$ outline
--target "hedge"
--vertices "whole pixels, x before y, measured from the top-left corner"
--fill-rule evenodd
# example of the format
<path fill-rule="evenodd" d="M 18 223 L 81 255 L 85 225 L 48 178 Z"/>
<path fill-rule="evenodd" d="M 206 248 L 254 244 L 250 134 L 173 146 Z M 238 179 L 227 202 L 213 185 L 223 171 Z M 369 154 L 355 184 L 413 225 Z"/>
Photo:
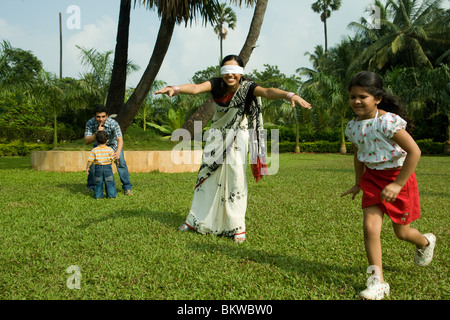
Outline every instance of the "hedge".
<path fill-rule="evenodd" d="M 300 152 L 327 153 L 339 153 L 340 147 L 340 142 L 318 141 L 314 142 L 299 142 Z M 434 155 L 443 154 L 445 142 L 435 142 L 430 139 L 420 140 L 416 141 L 423 154 L 432 154 Z M 295 150 L 295 142 L 285 141 L 279 142 L 279 153 L 294 152 Z M 347 153 L 351 154 L 353 151 L 352 143 L 346 142 Z"/>
<path fill-rule="evenodd" d="M 423 139 L 425 140 L 420 140 L 416 141 L 418 145 L 421 150 L 422 154 L 443 154 L 444 150 L 445 142 L 435 142 L 431 139 Z"/>
<path fill-rule="evenodd" d="M 51 150 L 53 147 L 53 145 L 42 143 L 31 143 L 19 141 L 16 140 L 9 143 L 0 143 L 0 156 L 25 156 L 31 154 L 32 151 L 42 151 Z"/>
<path fill-rule="evenodd" d="M 300 152 L 317 153 L 339 153 L 341 142 L 319 141 L 314 142 L 299 142 Z M 287 141 L 283 141 L 279 143 L 279 153 L 295 152 L 295 142 Z M 353 153 L 353 148 L 351 142 L 346 142 L 347 153 Z"/>
<path fill-rule="evenodd" d="M 42 143 L 31 143 L 19 141 L 18 140 L 8 143 L 0 143 L 0 156 L 23 156 L 31 154 L 31 151 L 43 151 L 52 149 L 54 145 Z M 300 152 L 317 153 L 339 153 L 340 146 L 341 142 L 319 141 L 314 142 L 299 142 Z M 418 140 L 417 143 L 423 154 L 443 154 L 445 142 L 435 142 L 430 139 L 425 140 Z M 278 144 L 279 153 L 295 152 L 295 142 L 283 141 Z M 353 148 L 351 142 L 346 142 L 347 153 L 349 154 L 353 153 Z M 268 142 L 269 150 L 270 152 L 270 139 Z"/>

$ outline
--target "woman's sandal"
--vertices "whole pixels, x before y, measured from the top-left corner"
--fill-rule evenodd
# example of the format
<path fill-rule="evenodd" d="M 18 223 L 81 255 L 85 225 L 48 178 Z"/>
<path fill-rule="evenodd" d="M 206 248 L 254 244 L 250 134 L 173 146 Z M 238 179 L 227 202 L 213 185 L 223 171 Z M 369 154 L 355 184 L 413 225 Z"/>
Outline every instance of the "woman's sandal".
<path fill-rule="evenodd" d="M 234 243 L 243 243 L 245 240 L 245 233 L 241 233 L 243 234 L 235 234 L 234 237 Z"/>

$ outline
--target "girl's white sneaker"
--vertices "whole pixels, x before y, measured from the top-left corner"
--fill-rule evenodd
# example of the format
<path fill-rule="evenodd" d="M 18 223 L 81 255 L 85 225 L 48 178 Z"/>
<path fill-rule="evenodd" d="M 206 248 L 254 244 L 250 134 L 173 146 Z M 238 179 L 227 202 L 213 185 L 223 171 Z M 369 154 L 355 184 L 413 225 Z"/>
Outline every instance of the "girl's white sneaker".
<path fill-rule="evenodd" d="M 418 266 L 427 266 L 432 260 L 434 252 L 434 250 L 436 242 L 436 237 L 431 233 L 427 233 L 429 234 L 424 234 L 424 237 L 428 240 L 429 244 L 423 249 L 418 249 L 416 246 L 416 252 L 414 260 L 414 263 Z"/>
<path fill-rule="evenodd" d="M 379 300 L 383 299 L 385 295 L 389 297 L 390 289 L 389 284 L 385 282 L 381 282 L 379 277 L 375 275 L 371 275 L 368 279 L 366 283 L 367 287 L 366 289 L 361 292 L 360 292 L 359 296 L 363 299 L 368 300 Z"/>

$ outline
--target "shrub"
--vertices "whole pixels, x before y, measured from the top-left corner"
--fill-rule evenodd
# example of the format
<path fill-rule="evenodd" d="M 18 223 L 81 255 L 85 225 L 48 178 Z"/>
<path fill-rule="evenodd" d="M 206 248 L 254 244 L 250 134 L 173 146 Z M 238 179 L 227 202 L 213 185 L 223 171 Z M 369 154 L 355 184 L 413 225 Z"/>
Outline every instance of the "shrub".
<path fill-rule="evenodd" d="M 32 151 L 40 151 L 51 150 L 53 146 L 43 143 L 29 143 L 16 140 L 9 143 L 0 143 L 0 156 L 25 156 L 31 154 Z"/>
<path fill-rule="evenodd" d="M 416 141 L 423 154 L 443 154 L 444 150 L 444 146 L 445 142 L 436 142 L 431 139 L 423 139 L 425 140 L 420 140 Z"/>
<path fill-rule="evenodd" d="M 334 142 L 326 141 L 320 140 L 322 141 L 308 142 L 300 142 L 299 144 L 301 152 L 316 153 L 339 153 L 340 146 L 340 142 Z M 443 154 L 445 142 L 435 142 L 430 139 L 416 141 L 423 154 L 439 155 Z M 295 150 L 295 142 L 287 141 L 283 141 L 279 143 L 279 153 L 294 152 Z M 351 154 L 353 151 L 352 143 L 346 142 L 347 153 Z M 270 141 L 268 144 L 270 145 Z"/>
<path fill-rule="evenodd" d="M 340 142 L 320 141 L 314 142 L 299 142 L 300 152 L 317 153 L 339 153 L 340 146 Z M 285 141 L 279 142 L 279 153 L 294 152 L 295 150 L 295 142 Z M 347 153 L 353 153 L 352 143 L 346 142 Z"/>

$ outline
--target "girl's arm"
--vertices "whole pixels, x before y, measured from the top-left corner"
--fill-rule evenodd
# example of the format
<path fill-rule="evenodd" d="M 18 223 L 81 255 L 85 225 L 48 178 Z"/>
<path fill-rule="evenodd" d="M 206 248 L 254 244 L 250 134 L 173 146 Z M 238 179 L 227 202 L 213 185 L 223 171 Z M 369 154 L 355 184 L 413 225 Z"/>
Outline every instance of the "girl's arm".
<path fill-rule="evenodd" d="M 357 153 L 358 149 L 356 145 L 353 144 L 354 158 L 354 164 L 355 178 L 355 182 L 354 186 L 340 196 L 342 197 L 349 194 L 352 194 L 352 200 L 354 200 L 356 196 L 360 191 L 361 190 L 360 185 L 361 178 L 364 172 L 365 167 L 364 163 L 359 161 L 357 157 Z"/>
<path fill-rule="evenodd" d="M 421 155 L 421 151 L 417 144 L 414 140 L 405 129 L 403 129 L 394 134 L 393 139 L 407 154 L 403 166 L 399 174 L 394 182 L 388 185 L 382 190 L 380 195 L 382 200 L 389 202 L 394 202 L 397 196 L 410 177 L 414 171 L 417 165 Z"/>
<path fill-rule="evenodd" d="M 170 97 L 172 97 L 180 93 L 185 94 L 192 94 L 194 95 L 209 91 L 211 91 L 211 81 L 207 81 L 200 84 L 185 84 L 177 86 L 168 86 L 164 88 L 154 92 L 155 95 L 160 94 L 166 94 Z"/>
<path fill-rule="evenodd" d="M 288 100 L 292 105 L 294 108 L 296 103 L 297 104 L 305 108 L 310 109 L 311 109 L 311 104 L 306 101 L 296 94 L 294 94 L 275 88 L 265 88 L 258 86 L 254 89 L 254 95 L 262 97 L 273 100 L 284 99 Z"/>

